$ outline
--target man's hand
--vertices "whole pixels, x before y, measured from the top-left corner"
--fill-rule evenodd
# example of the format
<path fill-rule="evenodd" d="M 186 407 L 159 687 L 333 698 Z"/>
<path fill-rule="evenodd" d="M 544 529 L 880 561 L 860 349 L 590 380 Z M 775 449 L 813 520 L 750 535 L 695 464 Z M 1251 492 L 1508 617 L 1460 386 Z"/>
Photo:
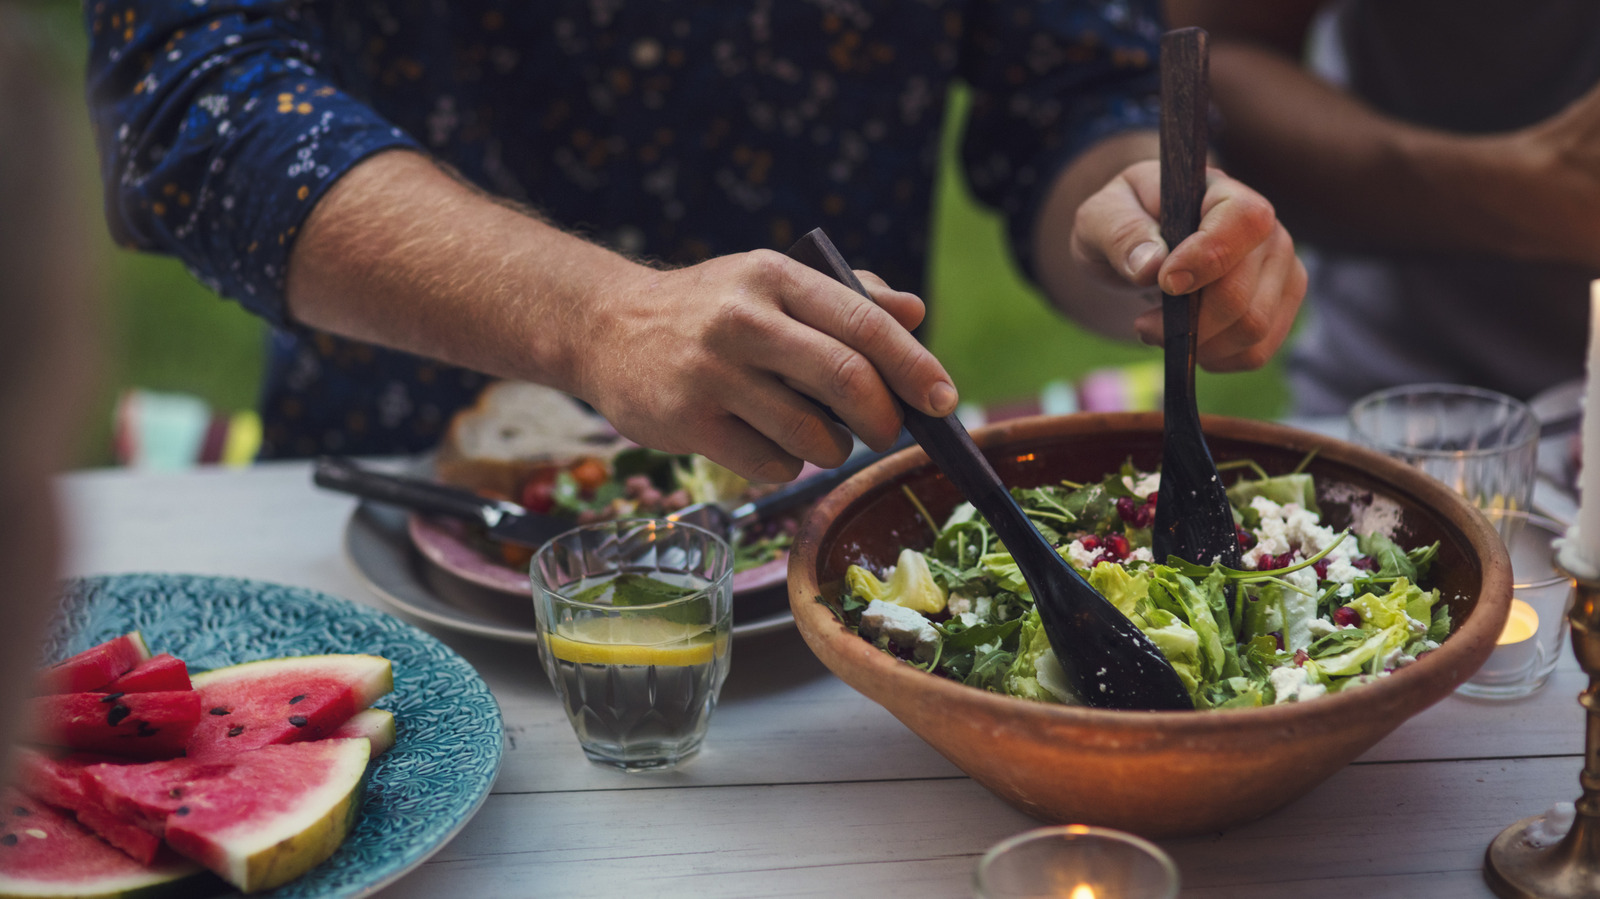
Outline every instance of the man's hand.
<path fill-rule="evenodd" d="M 858 272 L 874 302 L 776 251 L 757 251 L 717 258 L 684 269 L 665 271 L 637 267 L 603 283 L 585 310 L 581 341 L 594 351 L 580 355 L 575 389 L 632 440 L 668 451 L 698 452 L 755 480 L 774 481 L 794 478 L 804 460 L 828 468 L 842 463 L 851 449 L 850 430 L 875 450 L 886 449 L 897 437 L 902 421 L 895 393 L 929 415 L 947 415 L 956 406 L 956 393 L 940 363 L 909 333 L 925 315 L 921 299 L 892 289 L 871 273 Z M 849 430 L 826 417 L 821 405 L 831 408 Z"/>
<path fill-rule="evenodd" d="M 662 450 L 699 453 L 755 481 L 793 479 L 805 461 L 836 467 L 850 451 L 849 432 L 826 416 L 825 405 L 874 449 L 887 449 L 901 428 L 895 393 L 925 413 L 942 416 L 954 410 L 958 397 L 944 369 L 908 331 L 924 317 L 922 301 L 861 272 L 872 301 L 773 250 L 738 254 L 667 272 L 642 265 L 491 199 L 412 152 L 391 152 L 373 156 L 353 169 L 318 203 L 292 252 L 287 291 L 291 315 L 307 325 L 505 377 L 546 384 L 589 401 L 628 438 Z"/>
<path fill-rule="evenodd" d="M 1260 195 L 1216 169 L 1209 169 L 1199 229 L 1170 252 L 1160 236 L 1159 163 L 1152 160 L 1130 165 L 1078 208 L 1071 238 L 1071 254 L 1078 263 L 1109 286 L 1119 284 L 1158 288 L 1173 296 L 1199 290 L 1201 303 L 1197 359 L 1207 370 L 1223 372 L 1253 369 L 1262 366 L 1286 339 L 1306 289 L 1306 271 L 1296 256 L 1290 235 L 1276 219 L 1272 206 Z M 1159 346 L 1164 335 L 1160 307 L 1139 315 L 1132 323 L 1142 341 Z"/>

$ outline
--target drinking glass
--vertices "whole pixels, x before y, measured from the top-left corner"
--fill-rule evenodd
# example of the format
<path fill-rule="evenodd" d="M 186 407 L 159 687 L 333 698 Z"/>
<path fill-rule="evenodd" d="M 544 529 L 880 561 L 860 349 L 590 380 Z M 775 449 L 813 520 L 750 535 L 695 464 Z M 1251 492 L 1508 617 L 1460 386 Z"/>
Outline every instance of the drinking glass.
<path fill-rule="evenodd" d="M 596 764 L 631 771 L 670 769 L 698 753 L 730 664 L 733 553 L 725 540 L 697 526 L 657 519 L 624 519 L 579 527 L 551 539 L 535 553 L 530 566 L 541 658 L 587 757 Z"/>
<path fill-rule="evenodd" d="M 1556 567 L 1553 541 L 1565 535 L 1565 526 L 1539 515 L 1509 510 L 1489 510 L 1485 513 L 1501 532 L 1513 565 L 1513 602 L 1509 618 L 1488 661 L 1457 691 L 1465 695 L 1490 699 L 1516 699 L 1530 695 L 1547 683 L 1567 642 L 1570 627 L 1568 617 L 1575 589 L 1571 578 Z"/>
<path fill-rule="evenodd" d="M 1011 837 L 990 848 L 977 865 L 974 877 L 974 896 L 979 899 L 1145 899 L 1175 899 L 1179 890 L 1179 871 L 1168 855 L 1156 845 L 1136 836 L 1113 829 L 1075 824 L 1037 828 Z"/>
<path fill-rule="evenodd" d="M 1539 429 L 1537 419 L 1526 404 L 1503 394 L 1472 387 L 1447 384 L 1414 384 L 1378 391 L 1356 401 L 1347 414 L 1352 440 L 1419 468 L 1457 491 L 1481 509 L 1526 510 L 1534 487 Z"/>

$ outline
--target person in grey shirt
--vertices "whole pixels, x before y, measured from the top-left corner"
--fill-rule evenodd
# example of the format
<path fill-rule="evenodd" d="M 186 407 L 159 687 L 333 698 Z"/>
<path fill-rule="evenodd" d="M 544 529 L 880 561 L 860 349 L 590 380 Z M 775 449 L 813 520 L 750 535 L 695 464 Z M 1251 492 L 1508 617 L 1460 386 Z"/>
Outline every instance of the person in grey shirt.
<path fill-rule="evenodd" d="M 1298 238 L 1309 271 L 1308 319 L 1292 347 L 1288 363 L 1296 415 L 1337 414 L 1372 389 L 1428 381 L 1471 384 L 1524 398 L 1582 374 L 1588 322 L 1587 282 L 1600 274 L 1600 4 L 1579 0 L 1530 0 L 1517 4 L 1468 0 L 1167 0 L 1173 25 L 1196 24 L 1210 30 L 1213 97 L 1224 122 L 1217 141 L 1225 166 L 1263 191 Z"/>

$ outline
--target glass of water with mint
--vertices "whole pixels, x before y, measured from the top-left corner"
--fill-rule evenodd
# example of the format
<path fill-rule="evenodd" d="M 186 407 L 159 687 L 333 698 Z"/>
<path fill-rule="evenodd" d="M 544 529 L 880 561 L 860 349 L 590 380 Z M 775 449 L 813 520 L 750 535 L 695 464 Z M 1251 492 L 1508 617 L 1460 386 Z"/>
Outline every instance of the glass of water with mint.
<path fill-rule="evenodd" d="M 668 770 L 698 753 L 730 664 L 733 557 L 726 540 L 693 525 L 657 519 L 623 519 L 578 527 L 550 540 L 533 557 L 530 570 L 542 661 L 588 758 L 596 764 L 628 771 Z"/>

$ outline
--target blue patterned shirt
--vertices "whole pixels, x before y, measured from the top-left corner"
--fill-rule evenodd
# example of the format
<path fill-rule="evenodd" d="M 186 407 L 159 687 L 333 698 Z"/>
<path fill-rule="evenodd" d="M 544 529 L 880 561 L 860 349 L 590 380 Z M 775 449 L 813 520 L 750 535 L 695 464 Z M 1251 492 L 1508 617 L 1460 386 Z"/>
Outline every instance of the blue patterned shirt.
<path fill-rule="evenodd" d="M 1075 153 L 1104 136 L 1157 121 L 1155 59 L 1161 30 L 1155 0 L 1012 2 L 992 0 L 763 0 L 741 3 L 593 0 L 513 2 L 506 0 L 86 0 L 90 105 L 99 143 L 109 225 L 119 244 L 173 254 L 210 288 L 239 302 L 274 326 L 263 401 L 264 457 L 420 451 L 434 445 L 451 413 L 476 397 L 484 375 L 312 331 L 287 318 L 283 293 L 288 255 L 308 211 L 344 172 L 372 153 L 399 146 L 433 154 L 488 191 L 530 204 L 552 220 L 632 255 L 679 265 L 763 247 L 783 249 L 810 228 L 823 226 L 850 260 L 902 289 L 922 292 L 942 116 L 948 88 L 958 79 L 972 86 L 973 108 L 961 155 L 975 194 L 1007 216 L 1015 248 L 1022 252 L 1047 183 Z"/>

